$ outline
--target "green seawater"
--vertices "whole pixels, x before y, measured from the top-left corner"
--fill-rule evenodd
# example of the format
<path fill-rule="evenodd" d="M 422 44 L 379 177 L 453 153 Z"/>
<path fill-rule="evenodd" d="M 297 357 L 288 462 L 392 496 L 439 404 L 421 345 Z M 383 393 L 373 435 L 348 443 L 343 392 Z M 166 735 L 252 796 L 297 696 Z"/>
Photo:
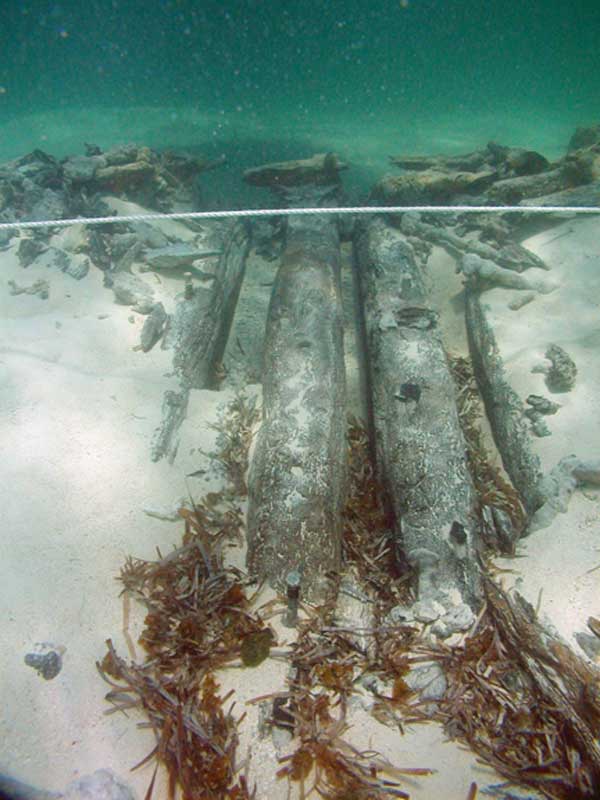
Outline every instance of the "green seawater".
<path fill-rule="evenodd" d="M 408 0 L 291 2 L 250 0 L 233 2 L 166 0 L 155 2 L 100 0 L 55 2 L 4 0 L 0 36 L 0 160 L 16 157 L 38 146 L 57 156 L 83 152 L 84 141 L 105 147 L 133 141 L 157 148 L 175 147 L 212 157 L 226 154 L 229 164 L 209 186 L 206 204 L 228 206 L 251 199 L 240 186 L 240 169 L 268 161 L 307 156 L 318 150 L 336 150 L 353 166 L 345 183 L 357 196 L 386 169 L 388 154 L 464 152 L 484 146 L 488 140 L 538 149 L 551 158 L 562 156 L 573 128 L 600 120 L 600 94 L 597 89 L 600 72 L 600 4 L 582 1 L 546 2 Z"/>

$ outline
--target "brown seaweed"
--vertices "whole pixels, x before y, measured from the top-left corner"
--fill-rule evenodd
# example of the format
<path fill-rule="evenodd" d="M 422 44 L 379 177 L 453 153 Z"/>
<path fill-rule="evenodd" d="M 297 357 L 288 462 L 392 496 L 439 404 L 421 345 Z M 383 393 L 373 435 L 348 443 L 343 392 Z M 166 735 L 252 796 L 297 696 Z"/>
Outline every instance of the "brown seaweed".
<path fill-rule="evenodd" d="M 556 800 L 579 799 L 598 796 L 600 784 L 600 747 L 595 735 L 600 727 L 600 705 L 593 688 L 600 685 L 600 672 L 574 654 L 568 647 L 545 632 L 536 620 L 534 610 L 516 595 L 512 598 L 488 577 L 483 575 L 487 606 L 476 629 L 463 643 L 452 646 L 442 643 L 413 643 L 412 656 L 438 660 L 449 682 L 448 691 L 433 713 L 433 718 L 443 723 L 449 738 L 462 740 L 487 763 L 515 783 L 529 786 Z"/>
<path fill-rule="evenodd" d="M 223 707 L 226 699 L 219 696 L 217 684 L 212 673 L 207 671 L 186 683 L 158 672 L 152 665 L 128 665 L 116 654 L 112 642 L 107 640 L 108 652 L 102 663 L 97 664 L 100 674 L 112 687 L 106 698 L 113 706 L 112 711 L 142 710 L 156 738 L 155 748 L 133 769 L 139 768 L 155 757 L 166 769 L 169 777 L 168 798 L 173 800 L 179 787 L 185 800 L 250 800 L 253 795 L 249 791 L 244 777 L 236 775 L 235 752 L 238 740 L 237 729 L 239 722 L 232 715 L 233 705 L 227 712 Z M 151 797 L 155 774 L 146 796 Z"/>
<path fill-rule="evenodd" d="M 231 406 L 221 427 L 221 449 L 217 455 L 233 485 L 218 493 L 211 493 L 179 511 L 185 525 L 181 546 L 164 556 L 158 549 L 155 562 L 128 557 L 120 573 L 124 599 L 124 634 L 132 659 L 135 653 L 129 632 L 129 598 L 134 598 L 147 609 L 140 641 L 146 656 L 144 663 L 127 663 L 118 655 L 109 639 L 107 653 L 97 669 L 112 688 L 107 697 L 114 711 L 141 710 L 154 733 L 157 745 L 137 767 L 153 759 L 167 769 L 169 800 L 180 794 L 183 800 L 250 800 L 255 795 L 235 766 L 239 719 L 233 718 L 233 703 L 227 711 L 225 705 L 231 695 L 221 696 L 214 675 L 215 670 L 239 661 L 258 663 L 257 657 L 246 657 L 252 643 L 261 642 L 261 652 L 275 640 L 272 633 L 252 607 L 252 599 L 246 595 L 247 577 L 239 570 L 224 566 L 223 552 L 228 543 L 241 541 L 242 514 L 234 499 L 245 492 L 243 478 L 247 465 L 247 452 L 258 413 L 253 403 L 240 396 Z M 156 768 L 145 797 L 150 800 L 156 779 Z"/>
<path fill-rule="evenodd" d="M 210 457 L 219 464 L 230 487 L 229 491 L 240 498 L 247 495 L 246 475 L 248 468 L 248 454 L 254 433 L 261 416 L 255 398 L 249 398 L 239 393 L 229 405 L 225 414 L 222 419 L 211 427 L 218 432 L 217 449 Z"/>
<path fill-rule="evenodd" d="M 253 613 L 245 589 L 247 580 L 240 571 L 223 565 L 223 547 L 228 541 L 239 536 L 240 512 L 222 496 L 212 495 L 180 513 L 186 524 L 182 545 L 164 557 L 159 550 L 156 562 L 128 557 L 121 573 L 123 592 L 139 601 L 147 610 L 140 641 L 147 655 L 144 664 L 126 664 L 109 641 L 107 654 L 97 669 L 113 688 L 106 697 L 116 710 L 140 709 L 144 714 L 156 737 L 156 746 L 142 763 L 155 759 L 166 768 L 169 778 L 169 800 L 175 797 L 179 786 L 183 800 L 241 800 L 252 797 L 244 777 L 237 775 L 235 764 L 238 720 L 223 706 L 229 697 L 220 697 L 214 675 L 215 670 L 239 659 L 244 643 L 252 636 L 273 636 L 258 614 Z M 153 779 L 146 797 L 152 796 Z"/>
<path fill-rule="evenodd" d="M 300 624 L 297 641 L 292 644 L 290 655 L 293 677 L 289 682 L 288 692 L 275 698 L 272 724 L 280 724 L 282 705 L 285 709 L 283 728 L 292 729 L 296 746 L 292 752 L 279 759 L 282 766 L 276 775 L 298 785 L 301 800 L 315 793 L 326 800 L 341 800 L 353 798 L 360 800 L 382 800 L 387 797 L 409 798 L 401 783 L 403 776 L 422 776 L 431 774 L 432 770 L 425 768 L 401 769 L 393 766 L 374 751 L 362 752 L 353 747 L 342 735 L 350 729 L 346 717 L 348 699 L 356 690 L 357 680 L 373 666 L 370 655 L 356 644 L 355 632 L 335 626 L 335 602 L 331 600 L 320 607 L 304 607 L 307 618 Z M 374 638 L 379 632 L 372 630 Z"/>
<path fill-rule="evenodd" d="M 344 562 L 369 590 L 376 608 L 373 628 L 361 630 L 371 644 L 358 645 L 356 632 L 336 625 L 335 591 L 342 575 L 331 575 L 332 595 L 321 607 L 301 606 L 303 613 L 288 655 L 292 673 L 287 687 L 273 695 L 272 724 L 294 733 L 293 749 L 280 760 L 279 776 L 297 786 L 301 798 L 317 795 L 328 800 L 377 800 L 409 797 L 402 785 L 403 776 L 428 775 L 429 769 L 396 769 L 375 752 L 357 750 L 346 740 L 348 702 L 362 676 L 368 672 L 390 687 L 375 693 L 374 715 L 402 732 L 405 722 L 441 721 L 449 737 L 463 741 L 487 763 L 515 783 L 527 785 L 556 800 L 597 796 L 600 789 L 600 751 L 596 734 L 600 727 L 600 675 L 565 645 L 542 630 L 527 603 L 507 595 L 482 569 L 486 603 L 469 635 L 452 644 L 424 638 L 419 625 L 382 623 L 391 606 L 410 600 L 406 570 L 389 537 L 391 522 L 368 452 L 368 438 L 362 425 L 352 420 L 349 431 L 351 489 L 344 515 Z M 144 664 L 126 663 L 108 641 L 108 651 L 98 670 L 112 687 L 107 696 L 115 711 L 141 710 L 156 738 L 155 746 L 138 767 L 154 759 L 168 770 L 170 800 L 180 791 L 183 800 L 246 800 L 255 796 L 236 766 L 237 725 L 229 695 L 221 696 L 213 671 L 234 663 L 255 664 L 269 653 L 274 636 L 246 594 L 247 580 L 243 572 L 225 566 L 223 553 L 227 543 L 241 536 L 242 520 L 230 493 L 212 494 L 180 512 L 186 526 L 181 547 L 153 561 L 128 558 L 120 575 L 124 593 L 142 603 L 147 613 L 140 641 L 148 655 Z M 415 663 L 434 660 L 441 665 L 449 685 L 445 696 L 435 703 L 423 703 L 411 689 L 407 678 Z M 520 523 L 522 510 L 515 492 L 503 484 L 480 452 L 478 488 Z M 467 797 L 475 798 L 479 790 L 474 782 Z M 472 408 L 463 407 L 463 416 L 473 417 Z M 146 798 L 152 797 L 153 777 Z"/>
<path fill-rule="evenodd" d="M 343 514 L 343 561 L 346 567 L 354 567 L 363 585 L 376 593 L 378 600 L 378 612 L 380 616 L 396 604 L 410 600 L 409 583 L 411 572 L 407 564 L 400 559 L 391 534 L 394 526 L 390 503 L 386 499 L 386 493 L 377 474 L 371 457 L 368 433 L 364 425 L 354 417 L 349 417 L 348 432 L 349 490 Z"/>
<path fill-rule="evenodd" d="M 302 703 L 302 710 L 295 713 L 295 732 L 301 743 L 294 752 L 279 759 L 284 766 L 276 774 L 299 784 L 301 800 L 315 792 L 327 800 L 342 800 L 347 797 L 359 800 L 382 800 L 387 797 L 410 798 L 398 781 L 401 775 L 420 776 L 431 774 L 431 770 L 418 768 L 400 769 L 392 766 L 373 751 L 359 751 L 341 737 L 347 727 L 343 711 L 337 718 L 330 715 L 327 706 L 317 704 L 321 695 L 312 703 Z M 310 778 L 312 785 L 307 791 L 306 785 Z M 383 773 L 390 777 L 384 779 L 378 777 Z"/>
<path fill-rule="evenodd" d="M 391 683 L 391 692 L 378 698 L 373 710 L 379 719 L 400 729 L 406 721 L 436 720 L 444 724 L 449 736 L 462 740 L 486 762 L 515 783 L 533 787 L 551 799 L 595 797 L 600 790 L 600 746 L 596 737 L 600 724 L 600 672 L 575 655 L 566 645 L 546 634 L 536 620 L 534 610 L 517 597 L 510 597 L 483 572 L 487 601 L 471 634 L 453 645 L 423 639 L 417 629 L 401 625 L 394 631 L 376 626 L 373 631 L 376 647 L 363 657 L 354 653 L 353 676 L 368 671 Z M 356 494 L 349 499 L 346 554 L 361 576 L 372 569 L 377 579 L 369 584 L 375 589 L 379 609 L 388 607 L 395 593 L 403 589 L 402 575 L 396 575 L 382 594 L 378 592 L 390 563 L 372 556 L 371 544 L 362 539 L 362 519 L 373 520 L 377 502 L 367 487 L 376 485 L 369 461 L 354 470 Z M 307 644 L 307 633 L 300 637 L 292 662 L 297 666 L 297 680 L 307 688 L 324 675 L 323 687 L 333 686 L 337 694 L 333 706 L 343 708 L 356 678 L 346 676 L 343 683 L 333 684 L 331 664 L 344 664 L 349 651 L 340 632 L 334 640 L 323 637 L 332 614 L 310 630 L 311 646 Z M 481 503 L 493 503 L 507 513 L 518 530 L 526 517 L 518 495 L 491 464 L 475 426 L 478 414 L 473 384 L 463 394 L 463 420 L 471 429 L 472 465 Z M 438 660 L 448 681 L 448 693 L 436 704 L 420 704 L 404 679 L 413 664 L 427 660 Z M 302 776 L 311 756 L 317 762 L 313 744 L 288 766 L 287 776 Z M 360 425 L 350 433 L 357 465 L 366 458 Z M 296 717 L 316 702 L 315 697 L 291 692 Z M 464 380 L 473 381 L 470 366 L 464 361 L 459 364 Z M 316 670 L 312 665 L 320 656 L 323 660 Z M 477 786 L 473 783 L 469 796 L 476 796 Z"/>

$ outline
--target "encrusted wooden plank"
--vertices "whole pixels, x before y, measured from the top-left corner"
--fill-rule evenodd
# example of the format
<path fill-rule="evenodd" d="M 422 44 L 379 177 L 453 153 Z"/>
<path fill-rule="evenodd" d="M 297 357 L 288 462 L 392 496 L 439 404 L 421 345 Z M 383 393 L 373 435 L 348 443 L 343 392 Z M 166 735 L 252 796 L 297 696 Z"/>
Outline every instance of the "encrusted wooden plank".
<path fill-rule="evenodd" d="M 388 490 L 397 522 L 396 534 L 398 546 L 417 570 L 419 600 L 436 599 L 448 609 L 463 602 L 473 607 L 479 602 L 478 568 L 473 544 L 475 495 L 466 460 L 466 446 L 460 426 L 455 399 L 455 388 L 437 327 L 437 316 L 430 306 L 422 275 L 411 248 L 403 235 L 379 217 L 360 227 L 355 242 L 361 294 L 364 308 L 367 353 L 378 466 Z"/>
<path fill-rule="evenodd" d="M 313 600 L 322 599 L 327 589 L 326 572 L 339 569 L 341 550 L 341 515 L 346 479 L 346 412 L 343 325 L 339 274 L 340 260 L 338 230 L 331 217 L 312 216 L 289 219 L 286 241 L 269 308 L 265 339 L 263 389 L 263 422 L 258 434 L 249 477 L 248 544 L 248 568 L 279 590 L 284 590 L 287 575 L 295 569 L 301 574 L 301 597 Z"/>

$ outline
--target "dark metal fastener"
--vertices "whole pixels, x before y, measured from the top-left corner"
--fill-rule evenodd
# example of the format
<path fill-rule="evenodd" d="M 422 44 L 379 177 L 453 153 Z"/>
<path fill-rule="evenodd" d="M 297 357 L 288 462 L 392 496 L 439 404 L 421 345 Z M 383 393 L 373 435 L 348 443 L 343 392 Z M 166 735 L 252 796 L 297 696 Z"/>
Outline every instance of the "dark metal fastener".
<path fill-rule="evenodd" d="M 297 623 L 298 615 L 300 591 L 301 577 L 299 570 L 291 570 L 286 577 L 287 612 L 282 623 L 287 627 L 295 627 Z"/>

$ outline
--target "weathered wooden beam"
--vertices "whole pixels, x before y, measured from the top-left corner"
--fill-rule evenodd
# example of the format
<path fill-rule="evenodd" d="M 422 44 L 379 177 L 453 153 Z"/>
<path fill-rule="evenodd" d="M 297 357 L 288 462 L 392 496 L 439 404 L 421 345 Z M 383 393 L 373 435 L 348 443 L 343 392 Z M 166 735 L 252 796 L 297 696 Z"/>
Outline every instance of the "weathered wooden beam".
<path fill-rule="evenodd" d="M 308 216 L 289 220 L 286 241 L 269 308 L 265 339 L 263 389 L 263 423 L 258 433 L 249 476 L 248 543 L 247 563 L 250 571 L 281 591 L 285 588 L 287 574 L 295 570 L 300 573 L 302 598 L 320 600 L 327 592 L 327 572 L 339 569 L 341 552 L 341 516 L 346 480 L 346 414 L 343 324 L 339 277 L 340 259 L 338 230 L 331 217 Z"/>
<path fill-rule="evenodd" d="M 466 459 L 466 446 L 459 423 L 454 386 L 437 326 L 437 315 L 430 306 L 421 271 L 403 234 L 379 217 L 360 227 L 355 241 L 360 290 L 364 309 L 366 343 L 378 467 L 389 494 L 397 522 L 396 535 L 398 546 L 417 570 L 419 599 L 436 599 L 448 607 L 464 601 L 474 608 L 479 602 L 478 569 L 473 543 L 475 494 Z"/>
<path fill-rule="evenodd" d="M 247 254 L 250 246 L 250 238 L 247 226 L 240 222 L 222 228 L 223 248 L 214 279 L 208 288 L 198 286 L 184 293 L 178 300 L 175 312 L 168 324 L 163 340 L 163 348 L 173 348 L 173 364 L 179 391 L 167 390 L 163 404 L 163 419 L 155 434 L 152 447 L 152 460 L 156 461 L 166 455 L 173 459 L 177 448 L 177 432 L 185 416 L 189 391 L 193 389 L 213 388 L 216 380 L 215 373 L 223 355 L 243 278 Z"/>
<path fill-rule="evenodd" d="M 484 401 L 487 417 L 505 469 L 518 492 L 529 515 L 536 511 L 546 500 L 539 485 L 543 475 L 540 461 L 531 446 L 531 437 L 523 403 L 509 383 L 492 325 L 488 318 L 484 296 L 473 282 L 469 281 L 465 287 L 465 309 L 468 340 L 472 362 L 480 393 Z"/>
<path fill-rule="evenodd" d="M 329 186 L 339 183 L 339 172 L 348 168 L 347 164 L 341 161 L 335 153 L 316 154 L 309 158 L 282 162 L 275 162 L 246 170 L 243 177 L 245 182 L 257 186 L 266 186 L 272 189 L 303 186 L 311 187 L 318 186 Z"/>

